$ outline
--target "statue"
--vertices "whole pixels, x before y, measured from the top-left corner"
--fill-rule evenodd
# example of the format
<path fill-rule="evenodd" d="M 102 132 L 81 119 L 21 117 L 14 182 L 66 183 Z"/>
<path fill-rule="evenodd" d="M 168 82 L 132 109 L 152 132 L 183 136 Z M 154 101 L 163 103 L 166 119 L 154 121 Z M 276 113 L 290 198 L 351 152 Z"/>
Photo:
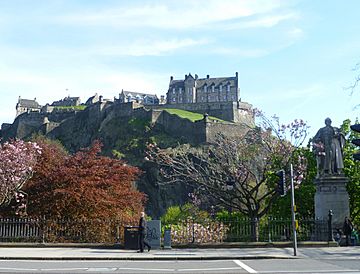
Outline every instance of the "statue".
<path fill-rule="evenodd" d="M 322 177 L 328 175 L 339 175 L 343 173 L 342 171 L 344 167 L 343 160 L 343 150 L 345 143 L 345 136 L 341 133 L 339 128 L 333 127 L 331 125 L 331 119 L 326 117 L 325 122 L 326 126 L 320 129 L 314 137 L 312 141 L 315 154 L 316 154 L 317 166 L 317 178 Z"/>

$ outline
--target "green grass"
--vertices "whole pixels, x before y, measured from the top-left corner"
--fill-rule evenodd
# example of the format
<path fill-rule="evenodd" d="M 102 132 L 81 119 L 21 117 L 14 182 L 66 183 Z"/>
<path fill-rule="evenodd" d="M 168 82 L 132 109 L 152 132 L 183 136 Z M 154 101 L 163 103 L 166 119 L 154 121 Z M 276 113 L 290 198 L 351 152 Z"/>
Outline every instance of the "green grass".
<path fill-rule="evenodd" d="M 86 107 L 86 105 L 79 105 L 77 106 L 54 106 L 54 109 L 65 110 L 84 110 Z"/>
<path fill-rule="evenodd" d="M 179 109 L 162 109 L 165 111 L 171 114 L 174 114 L 182 118 L 188 119 L 189 120 L 193 122 L 204 119 L 204 115 L 202 114 L 192 112 Z M 221 122 L 225 122 L 217 117 L 209 116 L 209 119 L 214 120 L 220 121 Z"/>

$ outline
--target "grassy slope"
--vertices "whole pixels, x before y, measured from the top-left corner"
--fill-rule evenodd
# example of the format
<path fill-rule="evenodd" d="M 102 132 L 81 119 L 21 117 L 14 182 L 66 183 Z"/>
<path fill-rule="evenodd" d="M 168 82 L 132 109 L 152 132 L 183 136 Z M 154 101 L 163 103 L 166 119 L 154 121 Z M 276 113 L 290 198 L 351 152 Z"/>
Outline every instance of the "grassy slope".
<path fill-rule="evenodd" d="M 204 117 L 202 114 L 191 112 L 179 109 L 162 109 L 165 111 L 171 114 L 174 114 L 182 118 L 184 118 L 194 122 L 198 120 L 202 120 Z M 209 115 L 209 119 L 224 122 L 224 121 L 216 117 L 210 116 Z"/>

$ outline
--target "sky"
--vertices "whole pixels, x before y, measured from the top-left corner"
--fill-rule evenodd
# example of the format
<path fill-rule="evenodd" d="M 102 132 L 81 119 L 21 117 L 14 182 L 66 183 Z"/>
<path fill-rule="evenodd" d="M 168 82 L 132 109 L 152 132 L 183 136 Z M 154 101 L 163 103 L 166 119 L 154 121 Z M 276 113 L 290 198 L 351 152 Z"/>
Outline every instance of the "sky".
<path fill-rule="evenodd" d="M 319 128 L 324 126 L 325 117 L 331 117 L 334 126 L 340 126 L 344 119 L 355 120 L 359 115 L 360 89 L 349 90 L 360 70 L 355 70 L 360 60 L 360 1 L 356 0 L 287 0 L 154 0 L 150 1 L 102 0 L 31 0 L 0 0 L 0 123 L 12 123 L 15 117 L 15 107 L 19 97 L 26 99 L 35 99 L 42 105 L 71 96 L 80 97 L 82 102 L 97 93 L 107 98 L 118 97 L 122 89 L 133 91 L 164 95 L 168 88 L 170 77 L 183 80 L 185 74 L 198 74 L 200 78 L 234 76 L 238 71 L 241 100 L 261 110 L 268 116 L 277 115 L 282 123 L 288 123 L 295 119 L 304 119 L 310 127 L 309 136 L 313 136 Z"/>

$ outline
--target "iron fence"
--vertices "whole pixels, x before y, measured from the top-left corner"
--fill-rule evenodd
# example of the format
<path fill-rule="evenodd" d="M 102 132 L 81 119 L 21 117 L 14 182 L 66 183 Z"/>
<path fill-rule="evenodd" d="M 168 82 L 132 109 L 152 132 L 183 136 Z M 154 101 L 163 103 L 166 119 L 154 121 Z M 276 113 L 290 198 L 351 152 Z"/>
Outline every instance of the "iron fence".
<path fill-rule="evenodd" d="M 124 234 L 123 228 L 125 225 L 122 221 L 118 221 L 98 219 L 84 219 L 80 220 L 60 219 L 30 218 L 0 218 L 0 242 L 46 242 L 63 243 L 67 242 L 78 243 L 112 243 L 123 242 Z"/>
<path fill-rule="evenodd" d="M 206 243 L 229 242 L 252 242 L 256 241 L 267 242 L 292 241 L 293 237 L 292 222 L 290 219 L 270 218 L 260 220 L 245 218 L 224 218 L 217 220 L 197 221 L 190 219 L 185 222 L 172 226 L 172 241 L 175 243 Z M 298 241 L 328 241 L 328 221 L 309 219 L 298 220 L 297 235 Z"/>
<path fill-rule="evenodd" d="M 2 218 L 0 221 L 0 242 L 47 242 L 62 243 L 66 242 L 83 243 L 124 243 L 124 226 L 132 225 L 118 220 L 88 219 L 81 220 L 32 218 Z M 208 243 L 231 242 L 244 242 L 255 241 L 268 242 L 289 241 L 293 239 L 292 224 L 290 219 L 272 218 L 255 219 L 241 218 L 223 218 L 219 219 L 210 219 L 198 221 L 190 219 L 175 225 L 171 226 L 172 243 Z M 328 221 L 324 221 L 311 219 L 298 220 L 297 237 L 299 241 L 327 241 L 329 233 Z"/>

